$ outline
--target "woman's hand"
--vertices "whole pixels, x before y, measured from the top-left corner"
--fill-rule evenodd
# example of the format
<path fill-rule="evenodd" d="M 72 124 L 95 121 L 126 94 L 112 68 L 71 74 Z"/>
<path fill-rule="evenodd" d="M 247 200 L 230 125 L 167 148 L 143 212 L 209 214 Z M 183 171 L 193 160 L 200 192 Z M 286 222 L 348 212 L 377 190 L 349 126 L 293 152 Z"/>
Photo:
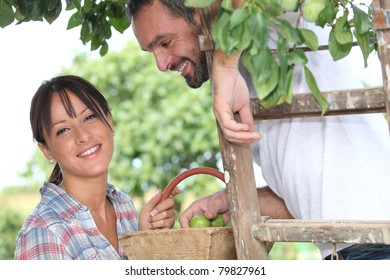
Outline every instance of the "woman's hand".
<path fill-rule="evenodd" d="M 172 192 L 170 196 L 164 201 L 160 202 L 162 195 L 161 190 L 151 199 L 145 204 L 141 211 L 139 218 L 139 222 L 138 227 L 140 231 L 149 230 L 161 229 L 168 228 L 172 228 L 175 222 L 174 202 L 173 197 L 181 191 L 176 187 Z"/>

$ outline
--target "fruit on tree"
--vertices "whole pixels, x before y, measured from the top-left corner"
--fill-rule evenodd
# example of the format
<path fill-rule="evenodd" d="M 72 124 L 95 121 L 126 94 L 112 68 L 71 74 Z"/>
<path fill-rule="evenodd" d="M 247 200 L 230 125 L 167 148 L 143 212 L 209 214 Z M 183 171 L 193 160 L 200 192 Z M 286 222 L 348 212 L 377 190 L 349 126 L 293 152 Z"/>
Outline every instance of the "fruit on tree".
<path fill-rule="evenodd" d="M 324 0 L 305 0 L 302 5 L 302 15 L 305 20 L 309 22 L 315 22 L 317 19 L 320 12 L 324 9 L 326 5 L 326 1 Z"/>
<path fill-rule="evenodd" d="M 282 7 L 284 12 L 290 12 L 297 11 L 298 9 L 299 4 L 299 0 L 281 0 L 281 5 Z"/>

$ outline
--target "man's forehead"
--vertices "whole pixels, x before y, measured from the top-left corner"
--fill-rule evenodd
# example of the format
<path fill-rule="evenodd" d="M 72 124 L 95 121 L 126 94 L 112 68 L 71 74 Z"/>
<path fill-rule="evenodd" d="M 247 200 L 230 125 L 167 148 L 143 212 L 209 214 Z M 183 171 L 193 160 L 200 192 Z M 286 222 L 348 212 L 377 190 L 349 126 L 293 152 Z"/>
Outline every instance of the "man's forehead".
<path fill-rule="evenodd" d="M 132 25 L 133 32 L 138 41 L 139 44 L 143 50 L 150 50 L 158 41 L 168 37 L 172 37 L 181 32 L 185 31 L 187 28 L 191 28 L 185 20 L 185 19 L 178 17 L 174 17 L 166 13 L 162 13 L 157 17 L 155 14 L 152 18 L 145 9 L 144 13 L 140 14 L 133 20 Z"/>

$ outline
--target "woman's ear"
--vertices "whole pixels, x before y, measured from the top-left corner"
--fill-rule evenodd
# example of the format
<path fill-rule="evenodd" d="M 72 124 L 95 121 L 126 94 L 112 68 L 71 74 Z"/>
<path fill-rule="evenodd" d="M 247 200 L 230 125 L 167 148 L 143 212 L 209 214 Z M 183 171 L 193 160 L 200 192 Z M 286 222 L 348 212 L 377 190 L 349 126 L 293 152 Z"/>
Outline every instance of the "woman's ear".
<path fill-rule="evenodd" d="M 51 162 L 55 161 L 55 160 L 51 153 L 47 147 L 47 146 L 41 143 L 38 143 L 38 146 L 39 148 L 42 152 L 48 161 Z"/>

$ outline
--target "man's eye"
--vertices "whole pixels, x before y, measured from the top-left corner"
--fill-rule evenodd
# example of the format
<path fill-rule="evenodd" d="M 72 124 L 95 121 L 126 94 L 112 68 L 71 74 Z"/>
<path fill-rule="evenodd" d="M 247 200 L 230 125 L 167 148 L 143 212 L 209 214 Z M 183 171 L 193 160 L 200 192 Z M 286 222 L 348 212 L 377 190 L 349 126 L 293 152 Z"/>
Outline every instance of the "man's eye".
<path fill-rule="evenodd" d="M 165 41 L 164 43 L 163 41 L 161 45 L 164 47 L 168 47 L 171 41 Z"/>

